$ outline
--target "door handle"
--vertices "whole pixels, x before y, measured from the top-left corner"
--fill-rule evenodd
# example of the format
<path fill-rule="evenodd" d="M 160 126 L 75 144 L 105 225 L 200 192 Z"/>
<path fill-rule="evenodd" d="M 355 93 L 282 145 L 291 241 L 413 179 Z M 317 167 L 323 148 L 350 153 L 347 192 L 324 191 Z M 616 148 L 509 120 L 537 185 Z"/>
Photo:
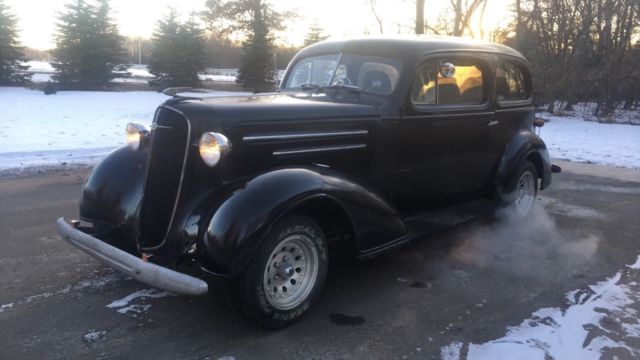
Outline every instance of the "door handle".
<path fill-rule="evenodd" d="M 499 121 L 495 120 L 491 120 L 493 121 L 489 121 L 487 124 L 487 126 L 495 126 L 499 124 Z"/>

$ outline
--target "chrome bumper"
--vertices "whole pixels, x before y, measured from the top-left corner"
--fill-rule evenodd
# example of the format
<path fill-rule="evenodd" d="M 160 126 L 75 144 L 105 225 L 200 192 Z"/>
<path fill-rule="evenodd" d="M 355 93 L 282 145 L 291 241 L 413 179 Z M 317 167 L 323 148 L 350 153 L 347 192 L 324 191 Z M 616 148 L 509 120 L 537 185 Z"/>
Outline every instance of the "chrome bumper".
<path fill-rule="evenodd" d="M 59 234 L 68 242 L 72 245 L 80 249 L 104 263 L 141 282 L 154 287 L 171 292 L 189 295 L 199 295 L 207 293 L 208 289 L 207 283 L 202 280 L 143 260 L 78 230 L 61 217 L 57 221 L 57 226 Z"/>

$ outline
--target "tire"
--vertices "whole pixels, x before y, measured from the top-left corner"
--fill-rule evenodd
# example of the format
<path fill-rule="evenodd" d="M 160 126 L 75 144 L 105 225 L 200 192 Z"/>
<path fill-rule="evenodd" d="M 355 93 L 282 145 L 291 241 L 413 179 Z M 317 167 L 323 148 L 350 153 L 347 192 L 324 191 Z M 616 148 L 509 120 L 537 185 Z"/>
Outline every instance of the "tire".
<path fill-rule="evenodd" d="M 526 159 L 520 167 L 515 178 L 515 181 L 509 192 L 503 193 L 500 194 L 504 207 L 512 208 L 513 212 L 519 217 L 523 217 L 529 214 L 535 203 L 538 187 L 538 177 L 535 165 L 530 161 Z"/>
<path fill-rule="evenodd" d="M 270 230 L 250 265 L 240 276 L 228 281 L 228 289 L 232 292 L 231 296 L 250 319 L 269 329 L 278 329 L 289 325 L 301 318 L 319 296 L 326 276 L 328 264 L 328 249 L 322 230 L 313 219 L 302 216 L 291 216 L 280 221 Z"/>

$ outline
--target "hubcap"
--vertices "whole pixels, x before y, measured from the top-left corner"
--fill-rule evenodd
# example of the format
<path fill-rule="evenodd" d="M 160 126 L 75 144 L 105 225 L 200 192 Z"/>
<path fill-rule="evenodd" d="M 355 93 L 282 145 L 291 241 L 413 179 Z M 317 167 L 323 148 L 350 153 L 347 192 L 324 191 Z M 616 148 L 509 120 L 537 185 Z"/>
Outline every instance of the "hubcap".
<path fill-rule="evenodd" d="M 516 209 L 516 212 L 520 215 L 527 215 L 533 206 L 535 199 L 536 181 L 532 173 L 526 170 L 520 177 L 517 184 L 514 204 Z"/>
<path fill-rule="evenodd" d="M 312 291 L 317 277 L 319 260 L 317 250 L 311 239 L 304 235 L 296 234 L 287 237 L 278 244 L 271 254 L 265 268 L 263 284 L 267 299 L 272 306 L 280 310 L 288 310 L 296 307 L 302 303 Z"/>

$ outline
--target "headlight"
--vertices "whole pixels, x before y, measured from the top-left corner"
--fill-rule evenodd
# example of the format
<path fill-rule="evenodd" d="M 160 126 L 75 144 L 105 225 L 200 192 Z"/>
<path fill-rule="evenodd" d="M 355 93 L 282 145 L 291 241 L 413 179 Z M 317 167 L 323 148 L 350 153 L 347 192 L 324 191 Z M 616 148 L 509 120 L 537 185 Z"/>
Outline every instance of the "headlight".
<path fill-rule="evenodd" d="M 149 135 L 149 128 L 145 125 L 140 124 L 136 123 L 128 123 L 126 127 L 126 141 L 130 148 L 135 151 L 140 150 L 141 146 L 145 144 Z"/>
<path fill-rule="evenodd" d="M 225 136 L 221 134 L 213 132 L 206 132 L 201 137 L 199 143 L 199 153 L 206 165 L 211 167 L 215 166 L 224 155 L 229 152 L 231 148 L 231 144 Z"/>

